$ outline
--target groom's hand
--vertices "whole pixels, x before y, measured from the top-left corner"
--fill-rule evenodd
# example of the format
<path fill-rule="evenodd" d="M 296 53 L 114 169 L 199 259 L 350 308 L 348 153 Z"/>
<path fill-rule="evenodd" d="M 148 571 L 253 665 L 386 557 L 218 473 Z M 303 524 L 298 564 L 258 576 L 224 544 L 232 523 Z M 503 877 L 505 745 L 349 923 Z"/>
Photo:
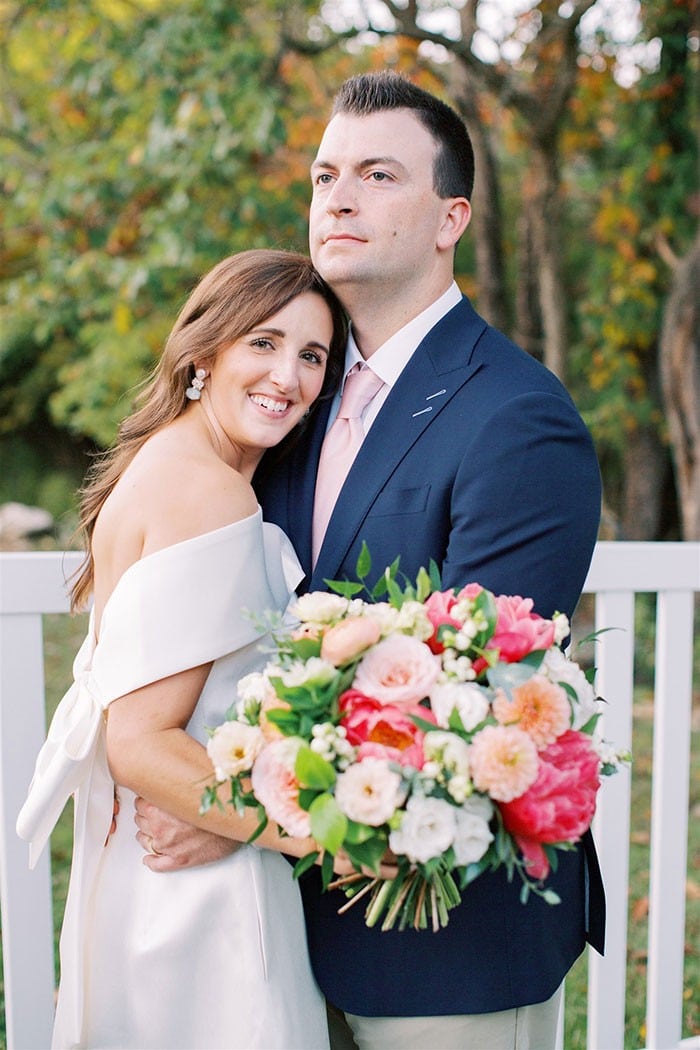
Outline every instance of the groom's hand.
<path fill-rule="evenodd" d="M 240 843 L 197 828 L 174 817 L 139 796 L 135 805 L 135 822 L 138 828 L 136 839 L 145 851 L 144 864 L 154 872 L 170 872 L 213 862 L 230 855 L 239 847 Z"/>

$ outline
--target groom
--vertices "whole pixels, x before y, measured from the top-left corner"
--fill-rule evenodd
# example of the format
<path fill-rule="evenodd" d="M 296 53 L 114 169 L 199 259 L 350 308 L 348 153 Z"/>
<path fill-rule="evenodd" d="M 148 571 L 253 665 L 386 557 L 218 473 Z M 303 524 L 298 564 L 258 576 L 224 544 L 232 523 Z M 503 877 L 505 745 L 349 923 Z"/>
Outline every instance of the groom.
<path fill-rule="evenodd" d="M 600 501 L 599 471 L 590 438 L 566 391 L 555 377 L 480 318 L 453 281 L 454 250 L 470 219 L 474 156 L 465 126 L 450 108 L 395 74 L 381 73 L 355 77 L 342 86 L 311 171 L 310 251 L 316 266 L 341 299 L 352 321 L 345 370 L 367 363 L 372 372 L 372 399 L 359 410 L 361 444 L 343 484 L 338 459 L 321 452 L 324 438 L 339 409 L 340 396 L 321 409 L 308 433 L 287 457 L 259 478 L 259 496 L 267 519 L 277 522 L 289 535 L 307 572 L 305 588 L 322 589 L 326 580 L 352 576 L 363 540 L 367 542 L 377 575 L 400 554 L 400 569 L 410 578 L 433 557 L 440 567 L 445 588 L 476 581 L 493 591 L 533 597 L 538 613 L 572 612 L 584 582 L 597 533 Z M 361 1050 L 553 1047 L 561 982 L 587 941 L 602 951 L 605 900 L 590 834 L 577 849 L 563 854 L 548 882 L 562 900 L 554 907 L 533 896 L 521 905 L 518 882 L 509 883 L 503 871 L 483 875 L 471 885 L 443 930 L 386 932 L 366 928 L 359 907 L 339 917 L 337 893 L 323 894 L 315 871 L 302 884 L 310 953 L 316 977 L 333 1009 L 334 1047 L 353 1046 L 347 1022 Z M 164 870 L 184 862 L 196 840 L 192 838 L 168 859 L 148 858 L 153 868 Z M 211 843 L 193 856 L 216 856 L 217 844 Z M 160 851 L 162 824 L 152 824 Z M 138 821 L 157 818 L 146 806 Z"/>

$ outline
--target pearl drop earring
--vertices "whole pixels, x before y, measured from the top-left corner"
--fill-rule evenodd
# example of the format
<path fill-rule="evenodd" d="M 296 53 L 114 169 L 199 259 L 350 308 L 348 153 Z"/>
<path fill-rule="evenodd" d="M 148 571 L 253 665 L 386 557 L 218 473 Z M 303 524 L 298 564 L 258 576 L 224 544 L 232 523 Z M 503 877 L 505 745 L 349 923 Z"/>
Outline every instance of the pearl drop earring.
<path fill-rule="evenodd" d="M 209 374 L 207 370 L 199 367 L 195 372 L 194 378 L 191 381 L 191 386 L 188 387 L 185 392 L 187 398 L 191 400 L 199 400 L 201 396 L 201 392 L 204 387 L 204 381 Z"/>

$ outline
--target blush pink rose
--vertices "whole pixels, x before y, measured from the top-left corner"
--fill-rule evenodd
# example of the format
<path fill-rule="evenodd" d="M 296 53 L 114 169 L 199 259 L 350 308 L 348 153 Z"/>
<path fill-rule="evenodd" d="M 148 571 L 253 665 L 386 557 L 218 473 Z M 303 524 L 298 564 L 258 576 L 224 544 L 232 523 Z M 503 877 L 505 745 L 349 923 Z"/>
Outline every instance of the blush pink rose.
<path fill-rule="evenodd" d="M 484 589 L 480 584 L 474 582 L 466 585 L 457 593 L 457 600 L 461 601 L 466 599 L 473 600 L 477 598 L 481 594 Z"/>
<path fill-rule="evenodd" d="M 600 784 L 599 773 L 599 759 L 588 736 L 570 729 L 539 754 L 540 764 L 538 775 L 531 787 L 521 796 L 500 806 L 505 827 L 515 838 L 526 860 L 529 874 L 538 879 L 545 878 L 549 871 L 549 864 L 541 843 L 576 842 L 590 826 L 595 812 L 596 793 Z"/>
<path fill-rule="evenodd" d="M 358 747 L 358 761 L 368 757 L 383 758 L 421 769 L 424 763 L 423 744 L 424 733 L 416 726 L 406 709 L 382 704 L 355 691 L 347 691 L 340 699 L 339 705 L 343 716 L 340 724 L 346 728 L 348 742 Z M 414 713 L 435 725 L 434 715 L 429 709 L 418 707 Z"/>
<path fill-rule="evenodd" d="M 252 789 L 256 797 L 264 807 L 270 819 L 274 821 L 289 835 L 295 837 L 305 837 L 310 835 L 310 815 L 298 805 L 299 785 L 295 773 L 295 764 L 298 751 L 303 742 L 299 738 L 287 737 L 270 742 L 256 759 L 251 776 Z"/>
<path fill-rule="evenodd" d="M 427 645 L 410 636 L 397 634 L 386 638 L 371 649 L 358 665 L 354 683 L 355 688 L 383 704 L 415 705 L 428 695 L 439 674 L 439 662 Z"/>
<path fill-rule="evenodd" d="M 495 632 L 489 643 L 489 649 L 498 649 L 503 663 L 517 662 L 532 651 L 548 649 L 553 643 L 555 636 L 555 624 L 550 620 L 546 620 L 532 612 L 533 602 L 531 598 L 522 598 L 518 596 L 500 595 L 496 597 L 497 621 Z"/>
<path fill-rule="evenodd" d="M 369 617 L 352 617 L 341 621 L 328 629 L 323 636 L 321 648 L 321 658 L 338 667 L 350 662 L 371 646 L 378 642 L 381 636 L 381 629 L 378 621 Z"/>

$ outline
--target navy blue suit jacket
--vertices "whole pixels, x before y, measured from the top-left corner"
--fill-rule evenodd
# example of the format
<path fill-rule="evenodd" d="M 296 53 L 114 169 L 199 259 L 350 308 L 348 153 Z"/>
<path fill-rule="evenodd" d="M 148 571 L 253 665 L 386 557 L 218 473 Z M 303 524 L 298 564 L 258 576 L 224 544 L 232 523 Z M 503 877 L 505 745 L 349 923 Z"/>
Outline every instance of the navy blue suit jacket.
<path fill-rule="evenodd" d="M 555 376 L 489 326 L 464 298 L 426 336 L 401 374 L 364 441 L 337 502 L 316 567 L 311 573 L 311 521 L 316 471 L 328 413 L 324 405 L 309 432 L 284 460 L 266 472 L 264 464 L 255 482 L 266 519 L 276 522 L 289 536 L 307 573 L 305 589 L 325 589 L 324 579 L 355 578 L 354 569 L 363 539 L 369 546 L 376 576 L 400 554 L 400 568 L 410 579 L 433 558 L 441 568 L 445 588 L 475 581 L 496 592 L 532 596 L 537 611 L 547 617 L 557 610 L 572 614 L 585 579 L 597 534 L 600 506 L 600 477 L 592 441 L 571 400 Z M 436 933 L 366 929 L 361 905 L 340 916 L 341 892 L 322 893 L 317 870 L 301 879 L 309 946 L 315 977 L 329 1000 L 346 1011 L 365 1016 L 413 1016 L 491 1012 L 545 1000 L 554 992 L 587 941 L 603 950 L 604 897 L 594 848 L 589 834 L 577 849 L 561 856 L 558 870 L 548 881 L 562 899 L 553 907 L 532 896 L 526 905 L 519 903 L 520 880 L 509 883 L 502 872 L 481 876 L 464 892 L 462 904 L 451 912 L 448 926 Z"/>

